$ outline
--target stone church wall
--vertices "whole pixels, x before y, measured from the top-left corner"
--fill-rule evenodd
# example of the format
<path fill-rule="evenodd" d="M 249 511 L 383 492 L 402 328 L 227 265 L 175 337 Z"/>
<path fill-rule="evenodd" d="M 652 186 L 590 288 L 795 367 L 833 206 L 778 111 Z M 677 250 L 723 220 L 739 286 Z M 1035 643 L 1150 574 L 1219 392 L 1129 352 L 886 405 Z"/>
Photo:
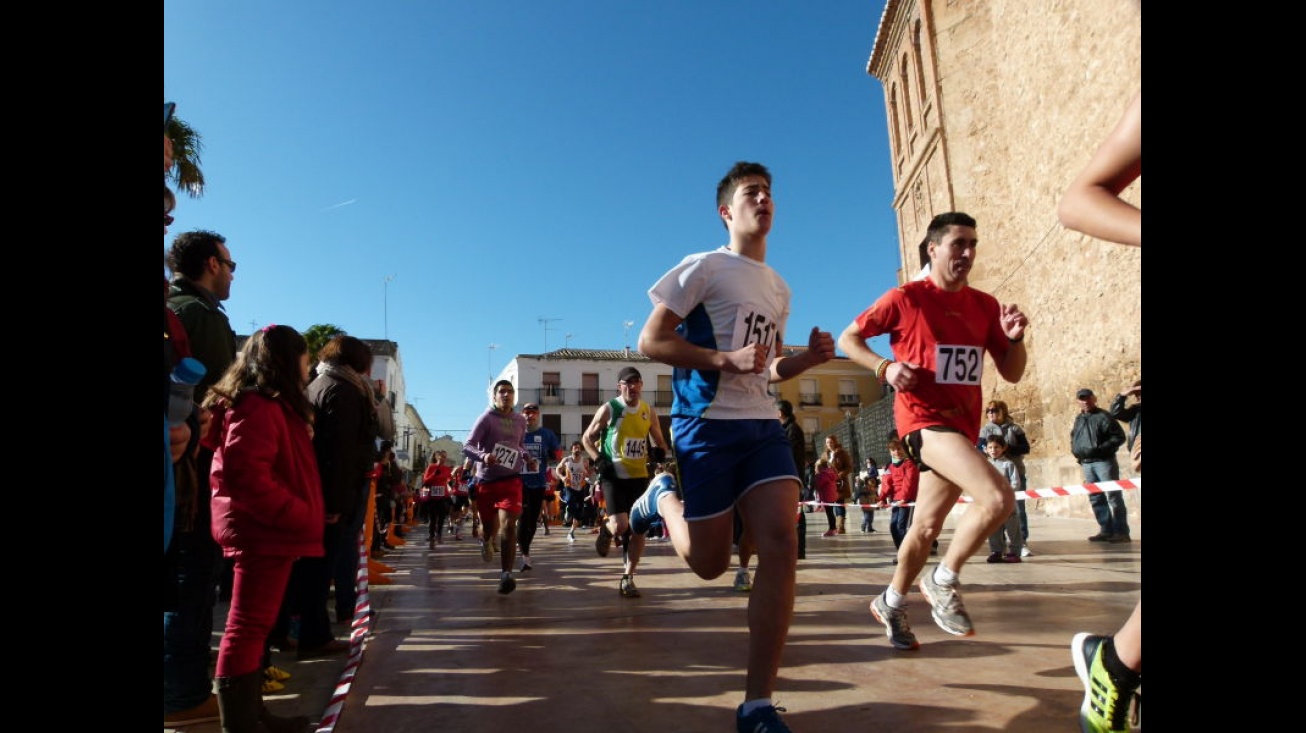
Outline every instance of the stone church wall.
<path fill-rule="evenodd" d="M 970 283 L 1006 303 L 1017 302 L 1032 322 L 1025 338 L 1030 360 L 1023 380 L 1014 386 L 1002 380 L 988 361 L 983 382 L 986 399 L 1004 399 L 1033 442 L 1026 463 L 1031 488 L 1081 484 L 1083 477 L 1070 453 L 1070 429 L 1079 407 L 1073 395 L 1080 386 L 1092 389 L 1105 409 L 1116 392 L 1141 377 L 1141 250 L 1093 239 L 1062 228 L 1056 217 L 1057 202 L 1066 185 L 1077 175 L 1141 86 L 1141 11 L 1137 0 L 922 0 L 918 3 L 890 0 L 868 71 L 884 83 L 887 103 L 890 85 L 901 84 L 898 60 L 906 53 L 920 56 L 920 90 L 912 91 L 915 134 L 889 137 L 914 147 L 895 151 L 894 165 L 904 279 L 920 269 L 918 246 L 930 217 L 947 210 L 962 210 L 977 218 L 980 243 Z M 1041 511 L 1091 517 L 1086 499 L 1039 501 Z M 1123 197 L 1141 207 L 1141 178 L 1126 189 Z M 1138 490 L 1126 493 L 1132 514 L 1141 511 Z M 919 52 L 911 49 L 912 22 L 921 26 Z M 897 43 L 892 52 L 878 44 Z M 1122 469 L 1129 463 L 1121 450 Z"/>

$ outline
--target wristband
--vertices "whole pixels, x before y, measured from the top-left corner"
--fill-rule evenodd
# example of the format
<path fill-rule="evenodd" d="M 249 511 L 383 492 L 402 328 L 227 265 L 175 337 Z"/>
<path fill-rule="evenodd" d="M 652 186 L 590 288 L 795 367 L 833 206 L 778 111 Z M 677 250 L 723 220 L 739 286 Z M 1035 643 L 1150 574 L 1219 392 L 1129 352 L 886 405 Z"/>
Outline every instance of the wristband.
<path fill-rule="evenodd" d="M 1009 342 L 1013 344 L 1023 342 L 1024 336 L 1023 332 L 1020 337 L 1015 339 L 1008 337 Z"/>
<path fill-rule="evenodd" d="M 888 368 L 893 362 L 893 360 L 887 358 L 882 360 L 875 370 L 875 379 L 883 385 L 885 382 L 885 377 Z"/>

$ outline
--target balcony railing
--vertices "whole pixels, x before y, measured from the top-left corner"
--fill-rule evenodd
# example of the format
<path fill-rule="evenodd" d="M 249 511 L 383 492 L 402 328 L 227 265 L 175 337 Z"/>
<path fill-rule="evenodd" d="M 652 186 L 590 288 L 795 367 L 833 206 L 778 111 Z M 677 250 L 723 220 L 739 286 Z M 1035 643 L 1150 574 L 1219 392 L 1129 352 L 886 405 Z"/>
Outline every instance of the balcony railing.
<path fill-rule="evenodd" d="M 596 407 L 618 394 L 615 387 L 611 390 L 567 388 L 552 386 L 547 386 L 540 388 L 518 390 L 519 403 L 534 402 L 542 406 L 569 406 Z M 671 390 L 644 390 L 641 398 L 658 408 L 666 408 L 672 406 L 673 394 Z"/>
<path fill-rule="evenodd" d="M 839 406 L 841 407 L 858 406 L 860 403 L 860 399 L 858 394 L 839 394 Z"/>
<path fill-rule="evenodd" d="M 820 393 L 800 393 L 799 400 L 801 406 L 818 406 L 822 405 L 822 399 Z"/>

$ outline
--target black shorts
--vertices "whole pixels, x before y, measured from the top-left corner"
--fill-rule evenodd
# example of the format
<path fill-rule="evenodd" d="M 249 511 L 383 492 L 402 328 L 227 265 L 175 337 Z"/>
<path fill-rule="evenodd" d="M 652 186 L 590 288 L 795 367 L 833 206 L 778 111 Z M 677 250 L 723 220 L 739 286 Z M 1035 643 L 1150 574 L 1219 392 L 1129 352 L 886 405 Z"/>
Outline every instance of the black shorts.
<path fill-rule="evenodd" d="M 932 470 L 921 458 L 920 453 L 922 442 L 921 431 L 917 430 L 903 437 L 902 441 L 907 455 L 916 463 L 921 474 Z M 956 428 L 938 425 L 926 427 L 922 429 L 937 432 L 944 432 L 961 433 Z"/>
<path fill-rule="evenodd" d="M 629 513 L 633 505 L 648 488 L 650 481 L 649 477 L 623 479 L 619 478 L 608 479 L 604 478 L 602 482 L 607 513 L 611 515 Z"/>

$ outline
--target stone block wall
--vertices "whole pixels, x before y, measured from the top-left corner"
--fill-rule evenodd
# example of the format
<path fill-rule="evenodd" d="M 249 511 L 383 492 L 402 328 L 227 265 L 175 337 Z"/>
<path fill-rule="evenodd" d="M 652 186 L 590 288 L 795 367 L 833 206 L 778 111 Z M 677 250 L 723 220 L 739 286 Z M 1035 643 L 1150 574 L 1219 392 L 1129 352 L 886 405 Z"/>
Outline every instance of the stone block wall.
<path fill-rule="evenodd" d="M 989 360 L 983 382 L 985 397 L 1005 400 L 1031 440 L 1032 454 L 1025 460 L 1031 488 L 1082 484 L 1082 476 L 1070 452 L 1070 429 L 1079 407 L 1073 395 L 1080 386 L 1093 389 L 1105 409 L 1116 392 L 1141 377 L 1141 249 L 1099 241 L 1062 228 L 1055 211 L 1064 187 L 1078 174 L 1141 86 L 1141 11 L 1138 0 L 921 0 L 917 2 L 889 0 L 869 69 L 887 87 L 901 81 L 896 60 L 874 67 L 877 55 L 890 61 L 917 52 L 924 68 L 914 136 L 890 136 L 914 147 L 895 153 L 895 177 L 904 277 L 918 271 L 917 246 L 932 215 L 950 210 L 966 211 L 978 220 L 979 245 L 970 284 L 1008 303 L 1017 303 L 1032 321 L 1025 340 L 1030 359 L 1023 380 L 1014 386 L 1000 379 Z M 1026 507 L 1059 515 L 1091 516 L 1086 497 L 1038 501 Z M 1141 178 L 1125 190 L 1123 197 L 1141 207 Z M 909 50 L 915 21 L 922 29 L 919 52 Z M 1141 514 L 1140 491 L 1125 494 L 1132 511 Z M 902 44 L 891 52 L 877 44 Z"/>

